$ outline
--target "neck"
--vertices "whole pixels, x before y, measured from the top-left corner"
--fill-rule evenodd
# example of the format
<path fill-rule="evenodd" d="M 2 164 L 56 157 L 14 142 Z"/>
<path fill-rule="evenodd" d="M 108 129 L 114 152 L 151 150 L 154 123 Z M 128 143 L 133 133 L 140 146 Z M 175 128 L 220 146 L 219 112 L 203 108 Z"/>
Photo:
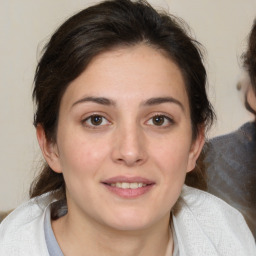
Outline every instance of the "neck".
<path fill-rule="evenodd" d="M 158 255 L 160 256 L 165 255 L 168 243 L 172 235 L 169 229 L 169 216 L 166 216 L 161 223 L 158 223 L 149 228 L 146 228 L 142 230 L 130 231 L 122 231 L 113 229 L 99 224 L 92 221 L 83 222 L 78 218 L 73 218 L 72 214 L 68 213 L 68 214 L 57 220 L 52 223 L 54 233 L 61 248 L 64 254 L 68 256 L 71 255 L 102 255 L 115 256 L 119 255 L 126 256 L 132 256 L 136 255 L 141 256 L 153 256 Z"/>

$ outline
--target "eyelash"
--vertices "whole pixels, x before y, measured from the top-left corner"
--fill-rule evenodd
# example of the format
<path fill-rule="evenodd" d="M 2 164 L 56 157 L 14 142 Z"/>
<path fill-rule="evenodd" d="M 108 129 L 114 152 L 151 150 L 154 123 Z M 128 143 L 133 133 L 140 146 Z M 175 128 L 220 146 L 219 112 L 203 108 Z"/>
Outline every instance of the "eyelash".
<path fill-rule="evenodd" d="M 99 114 L 92 114 L 81 121 L 82 124 L 87 127 L 91 129 L 98 129 L 111 124 L 111 123 L 108 119 L 103 116 Z M 155 114 L 149 119 L 145 122 L 148 125 L 157 127 L 162 128 L 167 128 L 175 124 L 174 119 L 166 115 L 162 114 Z M 160 125 L 154 123 L 153 119 L 155 118 L 160 118 L 164 119 L 159 121 L 161 122 L 162 121 L 164 123 L 160 123 Z M 92 123 L 92 119 L 98 117 L 96 118 L 100 118 L 100 122 L 98 125 Z M 149 124 L 150 120 L 153 123 Z M 167 120 L 167 122 L 169 123 L 165 124 Z M 90 124 L 87 123 L 90 122 Z"/>
<path fill-rule="evenodd" d="M 92 129 L 98 129 L 102 127 L 103 126 L 107 126 L 111 124 L 111 123 L 108 119 L 103 116 L 99 114 L 93 114 L 89 116 L 82 120 L 81 123 L 85 126 Z M 100 121 L 99 125 L 93 124 L 92 121 L 93 118 L 96 118 L 97 117 L 101 119 L 101 123 Z M 102 122 L 107 122 L 107 124 L 103 124 L 102 126 Z M 86 123 L 89 122 L 90 122 L 90 124 Z"/>
<path fill-rule="evenodd" d="M 165 119 L 163 121 L 164 123 L 159 125 L 152 123 L 153 124 L 149 124 L 156 127 L 164 128 L 166 128 L 170 127 L 170 126 L 175 124 L 175 121 L 173 120 L 174 119 L 166 115 L 162 114 L 156 114 L 150 118 L 146 123 L 148 123 L 151 119 L 153 123 L 153 120 L 155 118 L 161 118 Z M 168 123 L 166 124 L 164 124 L 167 120 Z"/>

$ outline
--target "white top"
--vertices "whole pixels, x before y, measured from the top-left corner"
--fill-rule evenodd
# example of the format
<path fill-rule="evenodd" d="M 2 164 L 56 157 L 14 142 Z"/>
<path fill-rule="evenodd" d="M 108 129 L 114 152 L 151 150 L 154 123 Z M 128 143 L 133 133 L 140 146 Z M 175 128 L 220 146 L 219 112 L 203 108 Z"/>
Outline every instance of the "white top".
<path fill-rule="evenodd" d="M 46 242 L 48 250 L 50 256 L 64 256 L 53 232 L 51 224 L 51 216 L 50 207 L 47 207 L 44 222 L 44 229 Z M 166 252 L 166 256 L 170 256 L 173 247 L 173 243 L 174 243 L 174 245 L 173 256 L 179 256 L 178 245 L 176 236 L 173 225 L 171 225 L 170 230 L 171 233 L 172 231 L 172 236 L 174 241 L 172 241 L 172 238 L 170 238 Z M 66 214 L 67 212 L 67 208 L 65 212 L 62 212 L 62 214 Z"/>
<path fill-rule="evenodd" d="M 172 215 L 174 231 L 176 236 L 176 242 L 175 247 L 178 248 L 179 256 L 256 256 L 256 248 L 254 239 L 245 222 L 241 214 L 236 210 L 221 200 L 205 192 L 190 187 L 184 186 L 180 197 L 176 205 Z M 0 225 L 0 255 L 21 256 L 35 256 L 40 255 L 45 256 L 49 256 L 44 233 L 44 220 L 46 212 L 52 202 L 48 193 L 47 194 L 31 200 L 19 207 L 8 216 Z M 172 252 L 167 249 L 166 256 L 171 256 Z"/>

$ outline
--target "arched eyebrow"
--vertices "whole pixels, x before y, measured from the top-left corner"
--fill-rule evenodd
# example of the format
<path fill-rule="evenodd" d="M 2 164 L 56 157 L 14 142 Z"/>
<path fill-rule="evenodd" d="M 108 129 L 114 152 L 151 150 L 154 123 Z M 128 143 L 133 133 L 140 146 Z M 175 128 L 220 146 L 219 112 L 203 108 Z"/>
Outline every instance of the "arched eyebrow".
<path fill-rule="evenodd" d="M 161 104 L 166 103 L 172 103 L 177 104 L 184 112 L 184 107 L 182 103 L 178 100 L 172 97 L 153 97 L 155 98 L 151 98 L 145 101 L 140 105 L 145 106 L 152 106 Z M 93 102 L 101 105 L 112 106 L 116 106 L 116 104 L 113 100 L 103 97 L 95 97 L 89 96 L 91 97 L 85 97 L 81 99 L 80 99 L 72 104 L 72 107 L 78 104 L 88 102 Z"/>
<path fill-rule="evenodd" d="M 93 97 L 89 96 L 91 97 L 85 97 L 77 101 L 72 104 L 72 107 L 78 104 L 88 102 L 92 102 L 102 105 L 110 106 L 114 106 L 116 105 L 114 101 L 110 99 L 102 97 Z"/>
<path fill-rule="evenodd" d="M 154 97 L 156 98 L 151 98 L 142 103 L 143 106 L 150 106 L 166 103 L 172 103 L 177 104 L 184 112 L 184 108 L 185 109 L 183 104 L 178 100 L 172 97 Z"/>

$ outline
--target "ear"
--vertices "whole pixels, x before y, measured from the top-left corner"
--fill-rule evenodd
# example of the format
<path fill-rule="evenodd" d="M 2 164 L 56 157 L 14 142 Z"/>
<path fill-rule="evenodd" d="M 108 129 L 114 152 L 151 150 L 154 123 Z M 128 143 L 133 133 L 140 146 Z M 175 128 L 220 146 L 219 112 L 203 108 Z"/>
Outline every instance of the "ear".
<path fill-rule="evenodd" d="M 41 149 L 43 155 L 46 161 L 52 170 L 58 173 L 62 173 L 61 168 L 58 151 L 57 144 L 47 140 L 44 129 L 43 129 L 42 125 L 37 125 L 36 132 L 39 145 Z"/>
<path fill-rule="evenodd" d="M 205 130 L 204 126 L 201 126 L 199 130 L 199 132 L 196 139 L 193 142 L 190 149 L 188 162 L 187 171 L 188 172 L 192 171 L 195 167 L 196 166 L 196 162 L 201 152 L 205 142 Z"/>

